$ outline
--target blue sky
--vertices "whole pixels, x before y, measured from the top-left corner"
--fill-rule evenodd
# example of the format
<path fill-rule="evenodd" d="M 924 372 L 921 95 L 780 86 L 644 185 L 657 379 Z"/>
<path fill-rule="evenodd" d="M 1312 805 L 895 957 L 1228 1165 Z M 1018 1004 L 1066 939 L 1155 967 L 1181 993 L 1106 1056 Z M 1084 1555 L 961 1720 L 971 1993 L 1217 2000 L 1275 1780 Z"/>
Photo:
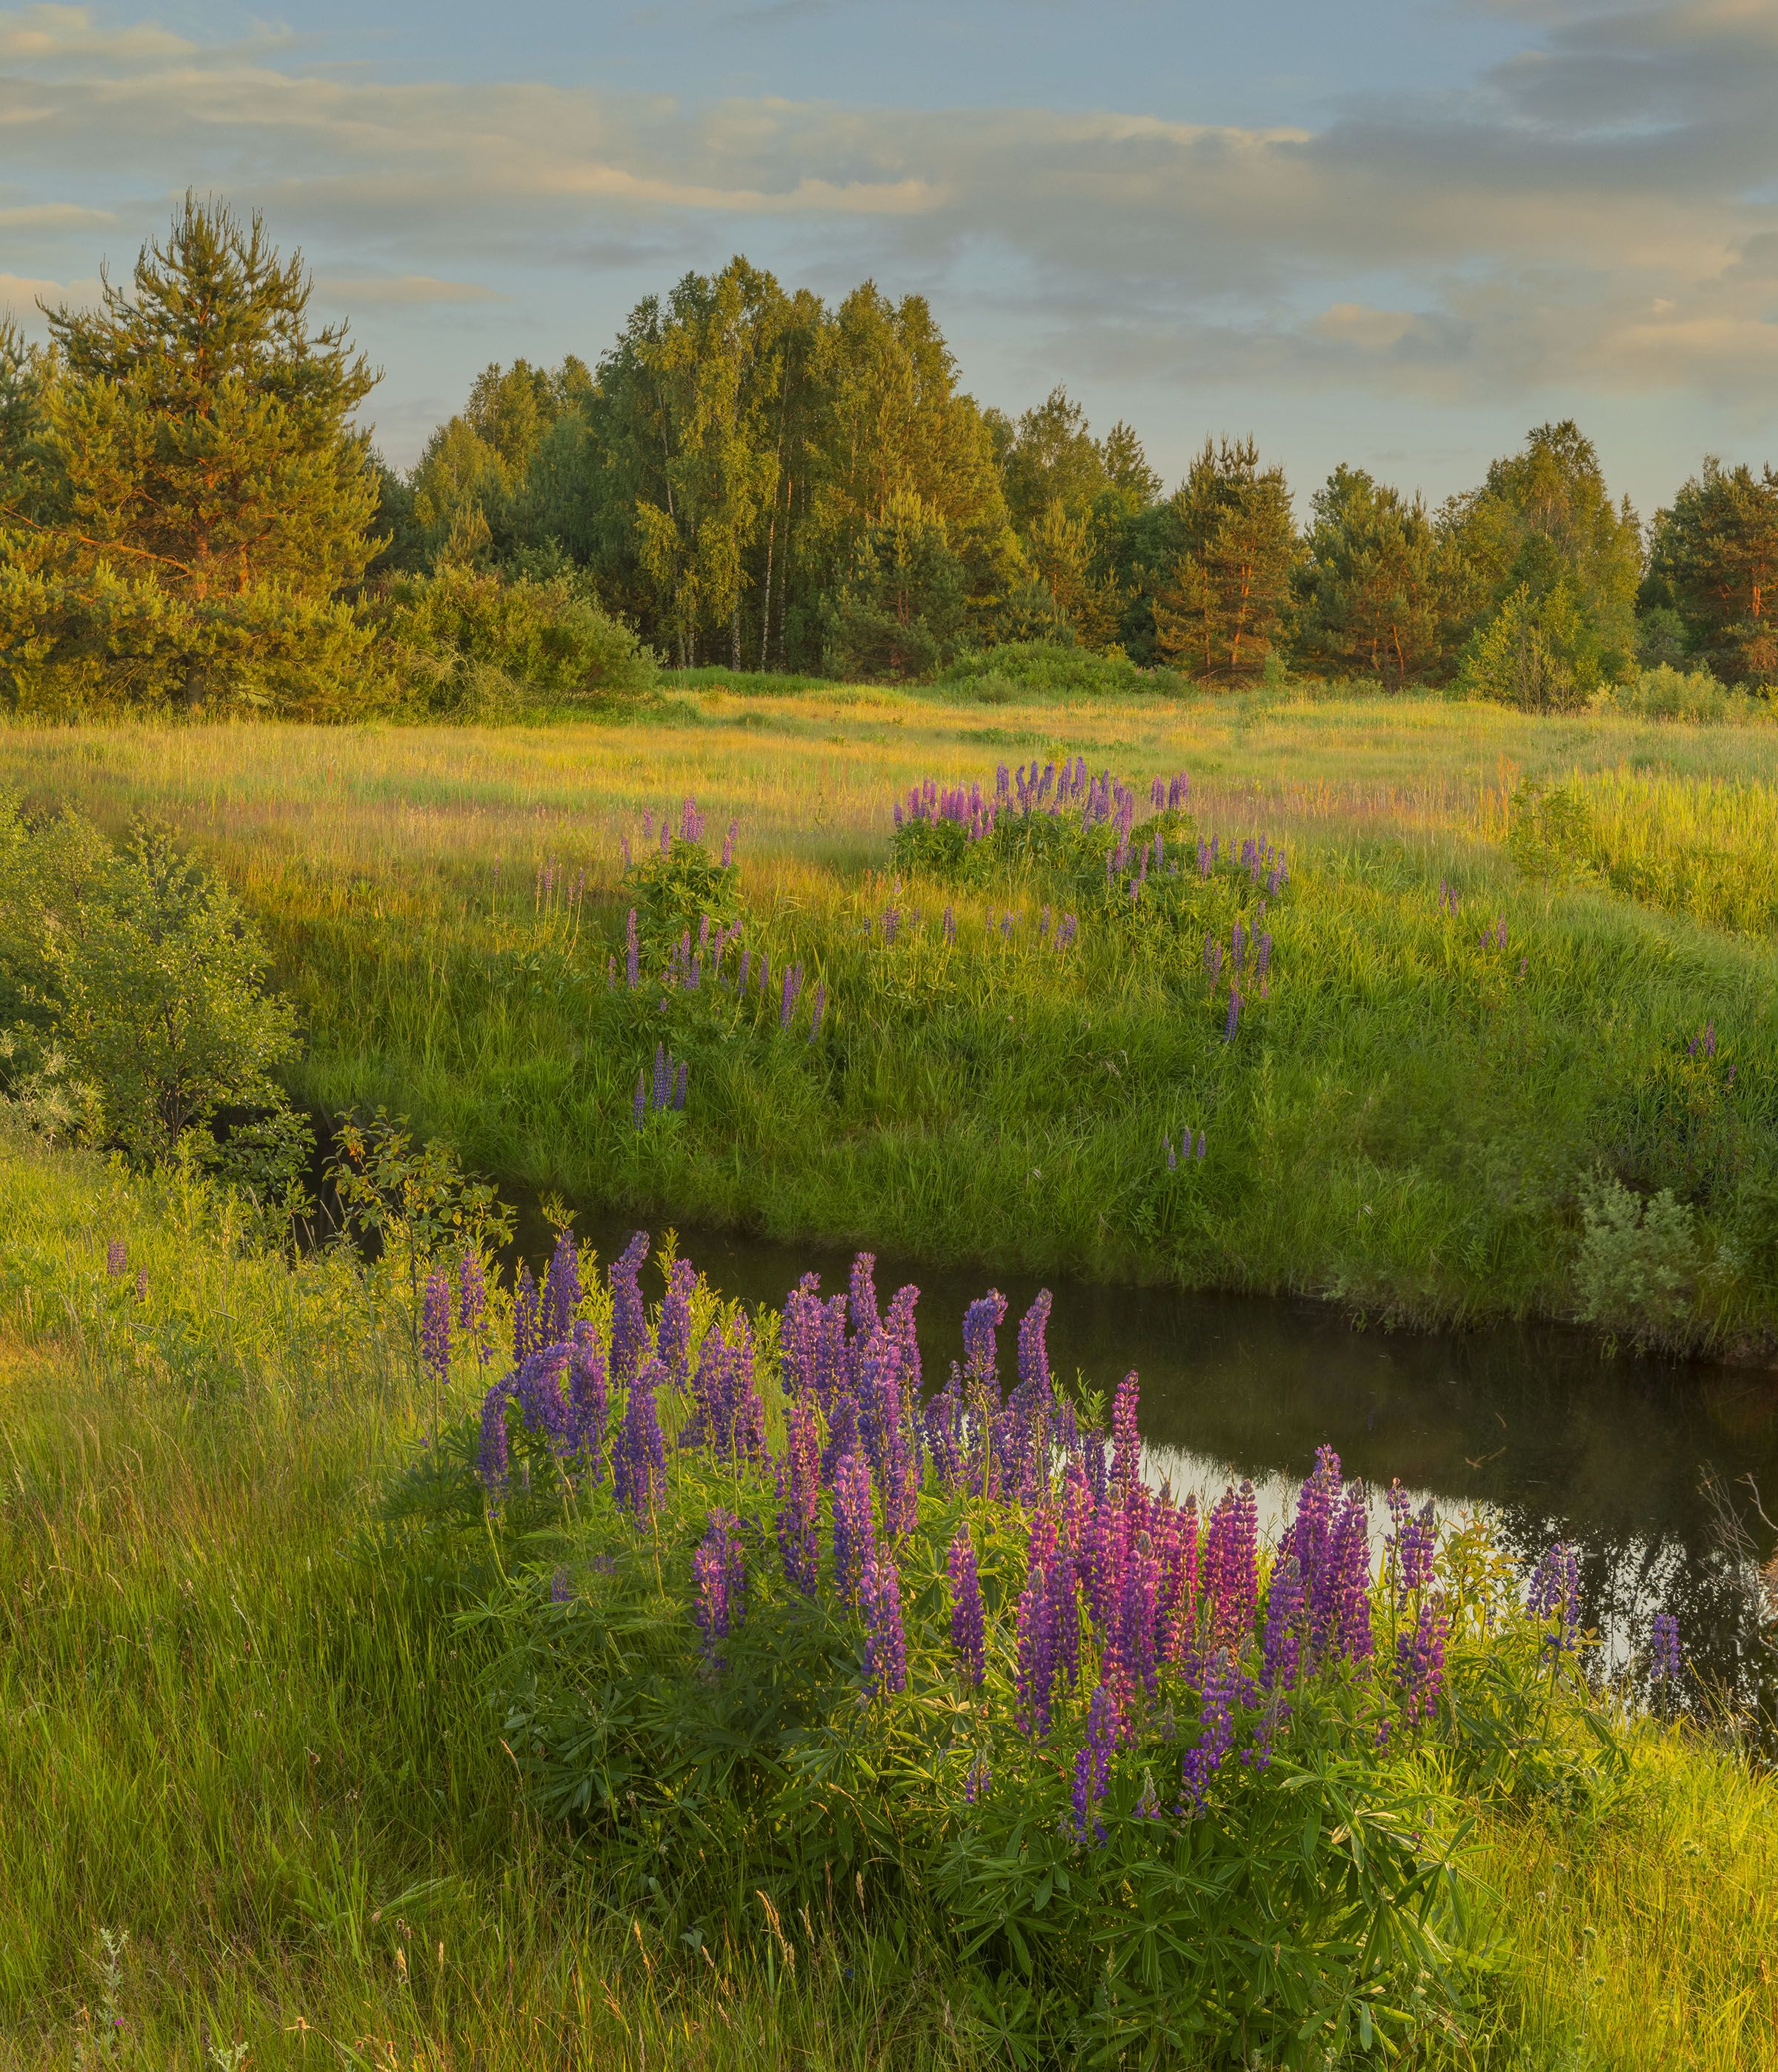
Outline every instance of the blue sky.
<path fill-rule="evenodd" d="M 1250 432 L 1288 467 L 1300 502 L 1342 458 L 1436 499 L 1471 483 L 1533 422 L 1574 414 L 1597 440 L 1613 483 L 1651 511 L 1706 452 L 1778 460 L 1778 0 L 1251 0 L 1241 9 L 1187 0 L 652 0 L 638 6 L 312 2 L 286 20 L 188 0 L 175 5 L 0 7 L 0 300 L 30 323 L 35 297 L 90 295 L 101 257 L 121 272 L 187 185 L 263 209 L 279 242 L 301 245 L 317 273 L 317 309 L 344 315 L 386 376 L 372 405 L 385 449 L 405 462 L 488 359 L 596 357 L 638 296 L 738 251 L 833 296 L 863 278 L 930 297 L 973 393 L 1015 411 L 1064 380 L 1101 428 L 1128 417 L 1170 479 L 1208 434 Z"/>

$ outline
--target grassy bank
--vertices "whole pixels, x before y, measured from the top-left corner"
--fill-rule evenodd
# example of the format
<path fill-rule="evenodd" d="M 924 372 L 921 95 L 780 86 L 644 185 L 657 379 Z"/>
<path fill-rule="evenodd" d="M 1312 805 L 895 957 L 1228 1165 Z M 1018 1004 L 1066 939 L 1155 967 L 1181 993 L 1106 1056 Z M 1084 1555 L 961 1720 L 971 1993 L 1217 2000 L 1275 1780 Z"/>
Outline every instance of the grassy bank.
<path fill-rule="evenodd" d="M 1554 721 L 1428 698 L 1259 697 L 981 705 L 933 694 L 698 681 L 634 723 L 530 730 L 75 729 L 0 730 L 0 783 L 117 824 L 138 811 L 170 820 L 226 872 L 268 930 L 309 1038 L 296 1091 L 318 1108 L 389 1106 L 508 1180 L 582 1199 L 1035 1269 L 1331 1294 L 1361 1309 L 1422 1321 L 1585 1310 L 1607 1329 L 1758 1350 L 1778 1333 L 1778 1135 L 1774 1134 L 1778 980 L 1778 738 L 1771 729 L 1661 725 L 1609 714 Z M 1274 939 L 1266 998 L 1249 988 L 1235 1040 L 1202 961 L 1204 937 L 1253 915 L 1253 889 L 1225 874 L 1185 901 L 1171 934 L 1113 926 L 1088 911 L 1065 956 L 1043 927 L 1065 892 L 1029 871 L 960 887 L 893 871 L 892 801 L 920 779 L 993 783 L 995 763 L 1074 752 L 1145 793 L 1154 774 L 1189 771 L 1194 836 L 1270 842 L 1289 859 L 1289 882 L 1264 919 Z M 774 999 L 609 987 L 609 959 L 624 961 L 620 836 L 693 793 L 714 833 L 736 819 L 748 946 L 805 980 L 791 1027 Z M 637 1132 L 631 1104 L 657 1040 L 689 1064 L 686 1108 Z M 1588 1233 L 1583 1207 L 1601 1177 L 1621 1182 L 1630 1199 Z M 1203 1133 L 1207 1157 L 1170 1174 L 1162 1140 Z M 1640 1204 L 1667 1190 L 1678 1218 L 1643 1227 Z"/>
<path fill-rule="evenodd" d="M 533 1810 L 481 1691 L 488 1649 L 451 1617 L 434 1554 L 374 1531 L 378 1495 L 418 1449 L 430 1410 L 396 1292 L 335 1259 L 290 1269 L 257 1253 L 217 1203 L 180 1185 L 129 1182 L 93 1162 L 0 1144 L 0 2060 L 12 2064 L 315 2066 L 981 2065 L 1000 2062 L 953 1955 L 880 1918 L 868 1933 L 788 1930 L 794 1970 L 767 1926 L 700 1950 L 603 1908 L 600 1862 Z M 1768 1960 L 1778 1901 L 1778 1801 L 1736 1758 L 1649 1723 L 1628 1729 L 1626 1775 L 1569 1807 L 1478 1799 L 1463 1855 L 1480 1946 L 1494 1949 L 1459 2037 L 1417 2037 L 1402 2062 L 1449 2066 L 1751 2069 L 1767 2062 L 1778 2005 Z M 452 1402 L 473 1403 L 480 1377 L 472 1359 L 455 1373 Z"/>

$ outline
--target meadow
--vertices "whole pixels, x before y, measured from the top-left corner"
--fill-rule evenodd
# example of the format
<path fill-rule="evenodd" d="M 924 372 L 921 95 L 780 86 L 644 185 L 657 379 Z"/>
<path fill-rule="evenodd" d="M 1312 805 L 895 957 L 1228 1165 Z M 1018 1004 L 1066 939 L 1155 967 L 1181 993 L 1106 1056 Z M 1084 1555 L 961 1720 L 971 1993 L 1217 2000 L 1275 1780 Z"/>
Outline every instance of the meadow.
<path fill-rule="evenodd" d="M 0 783 L 36 808 L 71 804 L 111 828 L 141 813 L 171 827 L 228 878 L 267 935 L 307 1038 L 292 1091 L 318 1115 L 387 1108 L 515 1187 L 583 1204 L 1031 1271 L 1329 1296 L 1361 1316 L 1428 1325 L 1511 1314 L 1578 1315 L 1607 1334 L 1763 1359 L 1778 1333 L 1778 1164 L 1773 1131 L 1778 730 L 1661 722 L 1611 710 L 1552 719 L 1438 697 L 1305 689 L 1212 696 L 1035 697 L 1000 681 L 912 692 L 704 672 L 625 720 L 506 727 L 82 726 L 0 729 Z M 1165 866 L 1184 875 L 1126 915 L 1080 883 L 1017 860 L 961 880 L 893 860 L 895 805 L 923 781 L 994 787 L 996 770 L 1073 757 L 1133 790 L 1145 841 L 1152 779 L 1189 777 Z M 625 865 L 695 798 L 711 863 L 732 821 L 742 933 L 717 982 L 660 984 L 671 942 L 645 944 L 637 987 L 625 982 Z M 684 1106 L 656 1112 L 650 1084 L 656 1046 L 686 1071 Z M 1288 865 L 1276 896 L 1237 865 L 1247 842 Z M 1257 927 L 1270 936 L 1263 984 L 1234 961 Z M 1198 841 L 1217 844 L 1216 869 L 1193 870 Z M 754 985 L 735 992 L 743 946 Z"/>
<path fill-rule="evenodd" d="M 134 1179 L 88 1155 L 0 1143 L 0 2062 L 409 2068 L 602 2065 L 973 2066 L 1031 2062 L 919 1907 L 829 1903 L 798 1920 L 742 1897 L 731 1920 L 690 1933 L 670 1893 L 640 1886 L 635 1852 L 554 1805 L 497 1699 L 515 1628 L 488 1617 L 484 1597 L 533 1620 L 561 1613 L 537 1521 L 515 1516 L 508 1594 L 479 1589 L 450 1541 L 390 1516 L 390 1494 L 427 1482 L 434 1430 L 475 1413 L 489 1371 L 459 1342 L 442 1400 L 415 1352 L 404 1277 L 332 1252 L 297 1263 L 266 1249 L 239 1206 L 188 1175 Z M 1433 1803 L 1460 1872 L 1471 1960 L 1459 2019 L 1426 2025 L 1393 2062 L 1413 2066 L 1752 2068 L 1764 2064 L 1778 2017 L 1769 1955 L 1778 1891 L 1778 1832 L 1769 1786 L 1730 1747 L 1654 1717 L 1613 1714 L 1622 1767 L 1595 1770 L 1578 1723 L 1539 1742 L 1570 1753 L 1558 1789 L 1443 1781 Z M 695 1660 L 698 1635 L 682 1552 L 648 1554 L 620 1515 L 582 1531 L 630 1536 L 652 1630 Z M 674 1510 L 654 1527 L 658 1550 L 682 1522 Z"/>

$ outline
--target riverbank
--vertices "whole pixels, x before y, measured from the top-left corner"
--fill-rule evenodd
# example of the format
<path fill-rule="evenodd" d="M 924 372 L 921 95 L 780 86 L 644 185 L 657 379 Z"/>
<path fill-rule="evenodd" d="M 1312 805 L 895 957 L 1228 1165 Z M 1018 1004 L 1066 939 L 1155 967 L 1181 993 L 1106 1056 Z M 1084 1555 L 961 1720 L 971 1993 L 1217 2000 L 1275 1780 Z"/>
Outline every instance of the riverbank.
<path fill-rule="evenodd" d="M 0 1842 L 0 2049 L 17 2064 L 161 2064 L 247 2042 L 249 2065 L 295 2066 L 337 2057 L 372 2065 L 983 2065 L 998 2062 L 965 1968 L 884 1920 L 862 1940 L 797 1933 L 794 1972 L 768 1927 L 705 1951 L 594 1910 L 599 1869 L 533 1811 L 482 1694 L 486 1646 L 449 1615 L 435 1560 L 374 1525 L 381 1497 L 436 1414 L 398 1290 L 336 1256 L 289 1268 L 246 1243 L 238 1215 L 188 1186 L 126 1181 L 88 1159 L 0 1145 L 0 1414 L 8 1470 L 0 1552 L 0 1790 L 14 1811 Z M 1496 1955 L 1457 2038 L 1418 2037 L 1406 2063 L 1501 2066 L 1761 2066 L 1778 2012 L 1767 1955 L 1778 1920 L 1778 1805 L 1737 1758 L 1679 1728 L 1629 1726 L 1624 1777 L 1574 1803 L 1476 1799 L 1466 1859 Z M 473 1405 L 482 1377 L 472 1357 L 453 1370 L 450 1406 Z"/>
<path fill-rule="evenodd" d="M 117 824 L 138 812 L 168 821 L 225 873 L 267 932 L 308 1038 L 294 1092 L 325 1110 L 387 1105 L 490 1173 L 591 1204 L 1036 1272 L 1323 1295 L 1369 1317 L 1432 1325 L 1500 1316 L 1583 1317 L 1603 1332 L 1762 1361 L 1778 1337 L 1770 1203 L 1778 1194 L 1776 741 L 1769 729 L 1665 726 L 1607 715 L 1551 721 L 1422 697 L 973 705 L 914 693 L 798 687 L 780 697 L 703 683 L 637 722 L 504 730 L 0 729 L 0 782 Z M 1166 853 L 1194 873 L 1196 840 L 1217 843 L 1217 865 L 1138 927 L 1097 910 L 1080 886 L 1022 866 L 954 883 L 891 861 L 893 802 L 924 777 L 994 785 L 996 764 L 1077 753 L 1134 789 L 1144 825 L 1151 777 L 1187 772 L 1191 828 Z M 753 993 L 724 989 L 625 985 L 621 841 L 697 796 L 713 857 L 732 818 Z M 659 1042 L 689 1067 L 685 1105 L 636 1126 L 633 1102 Z M 1247 841 L 1285 857 L 1288 875 L 1271 896 L 1237 864 Z M 1265 973 L 1236 965 L 1257 924 L 1270 939 Z M 780 980 L 793 967 L 801 985 L 786 1019 Z"/>

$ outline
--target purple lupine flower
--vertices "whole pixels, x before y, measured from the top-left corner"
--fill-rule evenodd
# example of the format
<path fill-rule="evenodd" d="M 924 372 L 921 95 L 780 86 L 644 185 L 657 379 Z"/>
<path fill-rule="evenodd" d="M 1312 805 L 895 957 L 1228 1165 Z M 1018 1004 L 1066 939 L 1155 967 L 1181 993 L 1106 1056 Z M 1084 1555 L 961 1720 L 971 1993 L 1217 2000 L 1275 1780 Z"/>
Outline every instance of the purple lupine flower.
<path fill-rule="evenodd" d="M 1128 1505 L 1141 1481 L 1142 1446 L 1138 1425 L 1139 1386 L 1136 1373 L 1132 1370 L 1118 1386 L 1114 1400 L 1113 1420 L 1114 1466 L 1113 1478 L 1122 1503 Z"/>
<path fill-rule="evenodd" d="M 1431 1581 L 1434 1571 L 1437 1533 L 1434 1506 L 1430 1498 L 1417 1515 L 1410 1512 L 1406 1494 L 1396 1480 L 1386 1496 L 1394 1527 L 1386 1544 L 1401 1588 L 1410 1590 L 1423 1588 Z"/>
<path fill-rule="evenodd" d="M 1031 1568 L 1019 1603 L 1017 1622 L 1017 1688 L 1019 1697 L 1018 1722 L 1027 1733 L 1039 1739 L 1047 1735 L 1051 1723 L 1053 1688 L 1056 1673 L 1056 1642 L 1052 1623 L 1052 1608 L 1047 1568 L 1035 1563 Z"/>
<path fill-rule="evenodd" d="M 591 1323 L 582 1318 L 573 1326 L 570 1365 L 570 1397 L 573 1419 L 574 1446 L 584 1474 L 596 1481 L 603 1472 L 603 1449 L 608 1411 L 608 1392 L 605 1353 Z"/>
<path fill-rule="evenodd" d="M 1019 1326 L 1017 1359 L 1020 1383 L 1047 1396 L 1052 1387 L 1047 1351 L 1046 1329 L 1053 1301 L 1050 1290 L 1041 1289 Z"/>
<path fill-rule="evenodd" d="M 743 948 L 739 969 L 736 989 L 739 994 L 744 997 L 748 989 L 751 952 L 750 948 Z"/>
<path fill-rule="evenodd" d="M 1440 1597 L 1430 1593 L 1421 1601 L 1414 1630 L 1403 1630 L 1397 1638 L 1396 1678 L 1403 1697 L 1403 1716 L 1407 1724 L 1430 1718 L 1443 1684 L 1445 1671 L 1445 1649 L 1451 1620 Z"/>
<path fill-rule="evenodd" d="M 428 1276 L 425 1287 L 422 1339 L 423 1364 L 434 1377 L 437 1390 L 442 1394 L 448 1381 L 451 1346 L 451 1307 L 450 1280 L 442 1268 L 435 1268 Z"/>
<path fill-rule="evenodd" d="M 509 1378 L 512 1392 L 519 1406 L 526 1429 L 546 1440 L 553 1453 L 564 1457 L 571 1449 L 575 1438 L 573 1407 L 562 1385 L 570 1367 L 570 1348 L 559 1345 L 538 1347 L 528 1355 Z"/>
<path fill-rule="evenodd" d="M 845 1602 L 856 1605 L 864 1572 L 875 1560 L 875 1544 L 870 1475 L 867 1462 L 856 1449 L 851 1449 L 838 1462 L 833 1477 L 833 1542 L 836 1591 Z"/>
<path fill-rule="evenodd" d="M 990 1289 L 987 1294 L 970 1303 L 966 1309 L 962 1326 L 965 1372 L 971 1380 L 993 1384 L 998 1394 L 998 1354 L 996 1333 L 1006 1313 L 1006 1298 L 997 1290 Z"/>
<path fill-rule="evenodd" d="M 506 1413 L 512 1400 L 512 1376 L 508 1375 L 492 1385 L 486 1392 L 482 1406 L 477 1470 L 489 1496 L 497 1498 L 504 1490 L 508 1477 L 509 1460 L 509 1438 Z"/>
<path fill-rule="evenodd" d="M 676 1257 L 669 1268 L 666 1287 L 660 1309 L 656 1334 L 656 1351 L 667 1386 L 682 1388 L 687 1379 L 692 1325 L 692 1303 L 698 1276 L 690 1261 Z"/>
<path fill-rule="evenodd" d="M 516 1367 L 522 1363 L 541 1342 L 538 1293 L 528 1264 L 521 1264 L 516 1289 L 513 1311 L 513 1359 Z"/>
<path fill-rule="evenodd" d="M 1233 1042 L 1238 1027 L 1241 997 L 1237 986 L 1232 983 L 1224 1029 L 1223 1035 L 1224 1042 Z"/>
<path fill-rule="evenodd" d="M 556 1343 L 567 1341 L 582 1296 L 578 1249 L 570 1231 L 565 1229 L 559 1235 L 545 1276 L 539 1309 L 540 1343 Z"/>
<path fill-rule="evenodd" d="M 1167 1504 L 1162 1513 L 1158 1549 L 1161 1563 L 1161 1648 L 1163 1658 L 1171 1666 L 1190 1671 L 1196 1651 L 1200 1551 L 1196 1498 L 1189 1496 L 1183 1507 Z"/>
<path fill-rule="evenodd" d="M 1075 1760 L 1072 1796 L 1075 1840 L 1085 1842 L 1090 1828 L 1094 1843 L 1103 1843 L 1106 1831 L 1093 1811 L 1109 1789 L 1110 1758 L 1121 1732 L 1121 1711 L 1116 1695 L 1102 1681 L 1095 1689 L 1089 1705 L 1086 1734 Z"/>
<path fill-rule="evenodd" d="M 745 1566 L 737 1519 L 725 1511 L 710 1511 L 706 1535 L 693 1556 L 693 1573 L 698 1586 L 694 1615 L 703 1636 L 706 1659 L 714 1669 L 723 1666 L 718 1644 L 729 1637 L 739 1624 L 745 1611 Z"/>
<path fill-rule="evenodd" d="M 949 1548 L 947 1564 L 952 1601 L 950 1633 L 952 1646 L 966 1668 L 972 1684 L 979 1688 L 985 1677 L 984 1614 L 976 1557 L 966 1523 L 960 1527 Z"/>
<path fill-rule="evenodd" d="M 786 1445 L 775 1470 L 778 1503 L 776 1527 L 787 1584 L 806 1597 L 813 1597 L 817 1591 L 819 1548 L 820 1469 L 818 1439 L 813 1402 L 807 1395 L 792 1397 L 786 1405 Z"/>
<path fill-rule="evenodd" d="M 1241 1681 L 1227 1651 L 1219 1650 L 1207 1668 L 1202 1690 L 1199 1741 L 1183 1757 L 1182 1766 L 1183 1797 L 1179 1810 L 1183 1816 L 1191 1818 L 1204 1811 L 1207 1783 L 1227 1757 L 1233 1740 L 1234 1707 L 1241 1695 Z"/>
<path fill-rule="evenodd" d="M 879 1549 L 868 1560 L 861 1580 L 861 1597 L 866 1626 L 864 1671 L 866 1681 L 875 1695 L 903 1692 L 907 1685 L 907 1656 L 898 1568 L 892 1556 L 885 1549 Z"/>
<path fill-rule="evenodd" d="M 488 1289 L 484 1264 L 478 1252 L 465 1252 L 460 1261 L 458 1276 L 458 1326 L 465 1335 L 477 1338 L 479 1362 L 485 1366 L 491 1351 L 483 1330 L 488 1308 Z"/>
<path fill-rule="evenodd" d="M 1374 1649 L 1370 1613 L 1370 1564 L 1368 1508 L 1361 1490 L 1354 1484 L 1348 1490 L 1335 1523 L 1329 1557 L 1331 1572 L 1332 1623 L 1329 1638 L 1332 1650 L 1355 1663 L 1369 1659 Z"/>
<path fill-rule="evenodd" d="M 978 1753 L 973 1761 L 965 1782 L 964 1795 L 965 1803 L 973 1804 L 986 1796 L 991 1788 L 992 1772 L 986 1754 Z"/>
<path fill-rule="evenodd" d="M 1677 1684 L 1682 1675 L 1678 1621 L 1671 1612 L 1662 1610 L 1653 1614 L 1651 1628 L 1649 1681 Z"/>
<path fill-rule="evenodd" d="M 1257 976 L 1264 981 L 1268 973 L 1273 941 L 1270 931 L 1261 931 L 1257 937 L 1256 953 L 1256 969 Z"/>
<path fill-rule="evenodd" d="M 574 1593 L 568 1572 L 565 1568 L 558 1567 L 554 1572 L 551 1582 L 550 1599 L 554 1604 L 565 1604 L 572 1601 Z"/>
<path fill-rule="evenodd" d="M 1527 1605 L 1533 1617 L 1554 1618 L 1555 1625 L 1545 1638 L 1545 1646 L 1562 1652 L 1573 1649 L 1578 1637 L 1579 1615 L 1579 1582 L 1578 1556 L 1573 1546 L 1558 1541 L 1541 1556 L 1532 1578 Z"/>
<path fill-rule="evenodd" d="M 1212 936 L 1206 935 L 1204 957 L 1204 964 L 1213 991 L 1219 983 L 1223 962 L 1223 952 L 1220 944 Z"/>
<path fill-rule="evenodd" d="M 1267 1594 L 1261 1681 L 1266 1689 L 1288 1694 L 1296 1684 L 1302 1665 L 1306 1638 L 1307 1610 L 1301 1568 L 1294 1555 L 1283 1555 L 1273 1568 Z"/>
<path fill-rule="evenodd" d="M 613 1459 L 614 1491 L 617 1502 L 639 1521 L 651 1512 L 665 1492 L 665 1448 L 658 1420 L 656 1392 L 664 1377 L 659 1366 L 652 1361 L 644 1366 L 630 1383 L 623 1421 Z"/>
<path fill-rule="evenodd" d="M 850 1317 L 859 1348 L 879 1325 L 880 1318 L 874 1278 L 875 1256 L 866 1251 L 857 1253 L 851 1270 L 850 1286 Z"/>
<path fill-rule="evenodd" d="M 124 1240 L 113 1240 L 108 1244 L 106 1256 L 106 1272 L 109 1277 L 114 1279 L 123 1277 L 127 1270 L 127 1245 Z"/>
<path fill-rule="evenodd" d="M 625 1382 L 637 1371 L 648 1352 L 649 1342 L 645 1310 L 639 1285 L 640 1271 L 649 1249 L 648 1233 L 638 1231 L 632 1236 L 624 1252 L 611 1265 L 608 1276 L 612 1303 L 612 1321 L 611 1335 L 611 1372 L 615 1381 Z"/>
<path fill-rule="evenodd" d="M 652 1093 L 652 1106 L 657 1110 L 665 1109 L 668 1104 L 670 1091 L 669 1062 L 664 1044 L 657 1042 L 654 1059 Z"/>
<path fill-rule="evenodd" d="M 1257 1594 L 1257 1503 L 1251 1481 L 1244 1481 L 1240 1490 L 1228 1490 L 1212 1511 L 1207 1530 L 1203 1557 L 1204 1586 L 1210 1604 L 1213 1640 L 1220 1647 L 1240 1646 L 1251 1632 Z"/>
<path fill-rule="evenodd" d="M 951 945 L 955 945 L 957 934 L 953 909 L 948 904 L 944 913 L 944 934 L 946 943 Z"/>
<path fill-rule="evenodd" d="M 924 1405 L 922 1420 L 924 1440 L 940 1490 L 947 1493 L 957 1490 L 961 1482 L 963 1463 L 962 1429 L 964 1413 L 964 1384 L 961 1367 L 953 1360 L 945 1386 L 933 1395 Z"/>
<path fill-rule="evenodd" d="M 643 1128 L 648 1108 L 648 1097 L 645 1072 L 640 1067 L 633 1103 L 635 1127 L 639 1131 Z"/>
<path fill-rule="evenodd" d="M 639 967 L 640 952 L 636 910 L 632 908 L 628 911 L 626 929 L 626 952 L 625 964 L 627 987 L 633 993 L 639 985 Z"/>
<path fill-rule="evenodd" d="M 681 1060 L 677 1065 L 672 1099 L 672 1107 L 675 1112 L 682 1111 L 685 1106 L 687 1089 L 689 1067 L 686 1062 Z"/>

